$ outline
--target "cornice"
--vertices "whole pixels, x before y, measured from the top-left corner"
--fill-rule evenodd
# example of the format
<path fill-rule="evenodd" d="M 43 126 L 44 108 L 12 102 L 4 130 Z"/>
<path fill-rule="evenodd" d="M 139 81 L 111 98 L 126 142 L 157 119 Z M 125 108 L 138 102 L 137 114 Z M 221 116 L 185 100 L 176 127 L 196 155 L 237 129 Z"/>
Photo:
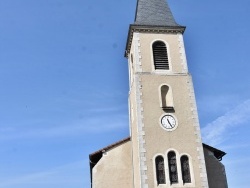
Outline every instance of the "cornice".
<path fill-rule="evenodd" d="M 135 32 L 146 33 L 153 33 L 172 34 L 176 34 L 180 33 L 183 34 L 185 30 L 186 27 L 184 26 L 156 26 L 140 25 L 130 24 L 129 30 L 128 33 L 126 46 L 125 55 L 123 56 L 127 57 L 130 50 L 133 37 L 133 33 Z"/>

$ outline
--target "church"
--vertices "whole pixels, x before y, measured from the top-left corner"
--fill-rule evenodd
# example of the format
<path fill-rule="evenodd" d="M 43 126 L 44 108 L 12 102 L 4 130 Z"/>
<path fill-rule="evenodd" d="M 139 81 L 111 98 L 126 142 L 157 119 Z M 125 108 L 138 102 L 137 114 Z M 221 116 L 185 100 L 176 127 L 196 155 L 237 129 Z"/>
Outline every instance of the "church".
<path fill-rule="evenodd" d="M 129 122 L 130 136 L 103 148 L 89 155 L 90 162 L 91 182 L 91 188 L 178 188 L 182 187 L 199 188 L 228 188 L 224 165 L 221 163 L 222 157 L 227 153 L 208 145 L 202 143 L 201 134 L 192 80 L 192 78 L 189 72 L 186 58 L 183 37 L 185 26 L 177 24 L 166 1 L 167 0 L 138 0 L 136 10 L 134 23 L 129 26 L 125 55 L 128 59 L 129 75 Z"/>

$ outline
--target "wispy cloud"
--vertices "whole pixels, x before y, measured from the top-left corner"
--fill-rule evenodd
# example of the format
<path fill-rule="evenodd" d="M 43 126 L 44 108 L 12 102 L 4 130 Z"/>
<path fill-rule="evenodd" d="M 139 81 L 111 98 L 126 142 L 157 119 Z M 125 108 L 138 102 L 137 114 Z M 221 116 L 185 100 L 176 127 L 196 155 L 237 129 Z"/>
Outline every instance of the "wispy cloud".
<path fill-rule="evenodd" d="M 226 112 L 236 104 L 240 102 L 239 96 L 231 94 L 226 94 L 224 93 L 220 95 L 210 95 L 200 96 L 202 97 L 198 99 L 197 103 L 201 105 L 198 106 L 200 106 L 199 110 L 200 110 L 205 114 L 211 113 L 215 113 L 217 114 L 222 112 Z M 231 102 L 234 101 L 234 103 Z"/>
<path fill-rule="evenodd" d="M 221 143 L 222 142 L 224 137 L 223 135 L 229 130 L 233 128 L 238 126 L 242 126 L 245 123 L 250 120 L 250 99 L 244 102 L 228 112 L 224 115 L 218 118 L 212 122 L 207 125 L 202 129 L 203 139 L 205 142 L 213 145 L 217 145 Z"/>
<path fill-rule="evenodd" d="M 230 145 L 226 144 L 228 145 L 223 145 L 223 149 L 226 150 L 237 150 L 238 151 L 240 149 L 249 150 L 250 148 L 250 143 L 239 143 L 233 144 L 231 143 Z"/>
<path fill-rule="evenodd" d="M 82 187 L 83 185 L 89 183 L 83 181 L 87 179 L 83 177 L 85 176 L 89 176 L 88 171 L 89 173 L 88 161 L 84 160 L 85 161 L 78 161 L 68 164 L 52 168 L 45 171 L 28 174 L 20 176 L 21 177 L 10 178 L 7 180 L 2 180 L 0 183 L 0 187 L 2 188 L 11 187 L 25 187 L 28 185 L 31 187 L 58 187 L 63 185 L 64 183 L 66 187 L 70 187 L 70 185 L 75 188 L 77 184 L 78 186 L 76 187 Z"/>

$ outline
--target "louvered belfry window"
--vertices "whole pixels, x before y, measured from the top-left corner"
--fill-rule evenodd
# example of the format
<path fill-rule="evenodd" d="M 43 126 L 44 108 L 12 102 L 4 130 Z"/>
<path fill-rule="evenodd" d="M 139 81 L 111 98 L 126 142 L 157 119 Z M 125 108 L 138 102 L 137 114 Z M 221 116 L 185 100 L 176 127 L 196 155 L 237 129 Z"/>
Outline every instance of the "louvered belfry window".
<path fill-rule="evenodd" d="M 162 70 L 169 70 L 169 66 L 168 55 L 166 45 L 164 42 L 160 41 L 157 41 L 153 43 L 153 54 L 154 62 L 154 66 L 157 71 L 157 69 Z"/>
<path fill-rule="evenodd" d="M 165 178 L 165 171 L 164 164 L 164 160 L 162 156 L 157 156 L 155 160 L 156 169 L 157 183 L 158 184 L 164 184 L 166 183 Z"/>
<path fill-rule="evenodd" d="M 168 159 L 169 175 L 170 183 L 173 184 L 178 183 L 178 173 L 177 169 L 176 156 L 175 152 L 172 151 L 168 153 Z"/>
<path fill-rule="evenodd" d="M 188 157 L 184 155 L 184 156 L 181 157 L 181 163 L 182 175 L 183 183 L 191 183 L 191 182 L 190 172 L 189 161 Z"/>

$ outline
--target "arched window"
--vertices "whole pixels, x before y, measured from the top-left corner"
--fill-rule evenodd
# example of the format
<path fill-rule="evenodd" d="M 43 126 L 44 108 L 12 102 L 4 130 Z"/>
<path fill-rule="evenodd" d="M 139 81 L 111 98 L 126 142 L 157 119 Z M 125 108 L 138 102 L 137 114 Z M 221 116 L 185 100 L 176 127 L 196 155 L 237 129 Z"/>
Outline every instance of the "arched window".
<path fill-rule="evenodd" d="M 172 109 L 173 107 L 173 101 L 172 92 L 170 88 L 168 87 L 170 86 L 164 85 L 162 86 L 161 87 L 161 107 L 164 109 Z"/>
<path fill-rule="evenodd" d="M 189 161 L 188 156 L 185 155 L 181 157 L 181 165 L 182 175 L 183 183 L 191 183 L 190 169 L 189 165 Z"/>
<path fill-rule="evenodd" d="M 168 159 L 169 175 L 170 183 L 173 184 L 178 183 L 178 173 L 177 169 L 176 156 L 175 152 L 171 151 L 168 154 Z"/>
<path fill-rule="evenodd" d="M 158 69 L 165 70 L 169 70 L 169 65 L 167 49 L 165 43 L 161 41 L 157 41 L 153 43 L 153 54 L 154 62 L 154 66 L 156 70 Z"/>
<path fill-rule="evenodd" d="M 157 156 L 155 160 L 156 170 L 157 184 L 164 184 L 166 183 L 165 176 L 165 171 L 164 162 L 164 158 L 161 156 Z"/>

